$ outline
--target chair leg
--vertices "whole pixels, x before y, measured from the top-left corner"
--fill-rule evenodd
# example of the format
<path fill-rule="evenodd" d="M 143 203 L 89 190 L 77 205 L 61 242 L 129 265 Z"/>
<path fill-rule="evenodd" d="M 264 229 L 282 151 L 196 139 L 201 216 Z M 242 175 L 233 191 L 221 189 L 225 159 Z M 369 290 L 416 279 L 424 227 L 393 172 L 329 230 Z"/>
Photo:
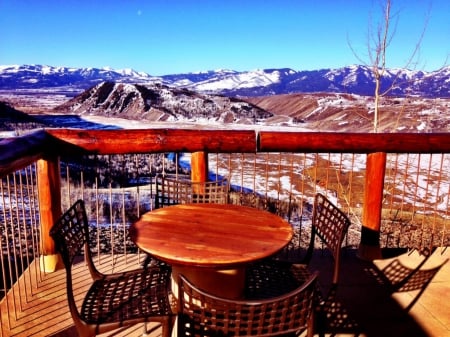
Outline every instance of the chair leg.
<path fill-rule="evenodd" d="M 325 313 L 323 308 L 319 308 L 315 313 L 315 328 L 316 332 L 319 336 L 320 337 L 325 337 L 326 323 L 326 313 Z"/>
<path fill-rule="evenodd" d="M 315 325 L 316 317 L 315 313 L 312 313 L 311 318 L 309 320 L 307 330 L 307 337 L 313 337 L 315 333 L 315 329 L 316 327 Z"/>
<path fill-rule="evenodd" d="M 173 321 L 172 317 L 167 317 L 161 322 L 162 328 L 162 337 L 171 337 L 172 331 L 172 327 Z"/>
<path fill-rule="evenodd" d="M 148 336 L 147 323 L 148 322 L 144 322 L 143 325 L 143 332 L 142 336 Z"/>

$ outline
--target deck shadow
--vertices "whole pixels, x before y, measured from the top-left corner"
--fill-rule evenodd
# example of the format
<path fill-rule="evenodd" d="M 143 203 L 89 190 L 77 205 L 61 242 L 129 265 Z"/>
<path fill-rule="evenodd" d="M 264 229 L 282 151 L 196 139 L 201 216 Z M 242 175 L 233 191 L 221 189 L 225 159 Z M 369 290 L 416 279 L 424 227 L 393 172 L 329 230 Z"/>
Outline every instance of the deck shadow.
<path fill-rule="evenodd" d="M 328 324 L 330 328 L 327 334 L 345 334 L 354 336 L 377 337 L 397 337 L 401 336 L 430 337 L 423 327 L 408 313 L 409 309 L 403 307 L 392 297 L 393 287 L 389 283 L 381 282 L 380 269 L 372 262 L 359 259 L 356 254 L 356 250 L 346 248 L 341 264 L 341 277 L 339 286 L 329 305 L 332 309 Z M 329 272 L 329 257 L 317 251 L 311 263 L 311 269 L 319 270 L 323 279 L 327 281 Z M 425 286 L 429 284 L 423 277 Z"/>

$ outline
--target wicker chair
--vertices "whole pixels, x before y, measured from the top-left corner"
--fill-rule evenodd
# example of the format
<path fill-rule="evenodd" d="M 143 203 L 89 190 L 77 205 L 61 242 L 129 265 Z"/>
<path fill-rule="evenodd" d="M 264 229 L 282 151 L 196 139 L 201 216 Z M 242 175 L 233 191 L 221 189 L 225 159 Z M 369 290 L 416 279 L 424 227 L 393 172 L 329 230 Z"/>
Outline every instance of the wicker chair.
<path fill-rule="evenodd" d="M 95 267 L 89 247 L 89 231 L 87 217 L 83 201 L 79 200 L 68 209 L 52 228 L 50 232 L 57 250 L 61 255 L 66 270 L 67 284 L 67 298 L 70 311 L 79 336 L 92 336 L 126 326 L 152 321 L 161 322 L 164 336 L 171 336 L 172 313 L 168 295 L 168 288 L 170 284 L 170 269 L 154 267 L 111 274 L 102 274 Z M 93 282 L 85 296 L 79 312 L 73 291 L 72 268 L 75 257 L 81 255 L 84 247 L 85 257 Z"/>
<path fill-rule="evenodd" d="M 294 263 L 285 260 L 281 260 L 276 256 L 250 265 L 246 272 L 246 297 L 250 299 L 266 298 L 272 296 L 278 296 L 293 289 L 309 277 L 310 273 L 308 266 L 312 258 L 317 236 L 323 244 L 331 253 L 333 260 L 333 266 L 331 272 L 331 280 L 325 280 L 322 276 L 318 288 L 318 296 L 320 299 L 320 303 L 317 314 L 318 332 L 322 335 L 323 330 L 330 324 L 326 321 L 331 319 L 330 312 L 335 311 L 336 299 L 336 292 L 338 287 L 342 245 L 345 236 L 350 225 L 350 221 L 347 216 L 328 199 L 323 195 L 319 193 L 315 197 L 312 222 L 311 236 L 309 245 L 303 257 L 302 263 Z M 353 326 L 353 322 L 348 324 Z"/>
<path fill-rule="evenodd" d="M 301 286 L 282 296 L 264 300 L 249 301 L 245 300 L 230 300 L 211 295 L 197 288 L 181 275 L 179 276 L 178 285 L 179 292 L 178 297 L 178 336 L 262 336 L 296 335 L 306 330 L 308 335 L 313 337 L 315 296 L 317 273 L 313 273 Z"/>

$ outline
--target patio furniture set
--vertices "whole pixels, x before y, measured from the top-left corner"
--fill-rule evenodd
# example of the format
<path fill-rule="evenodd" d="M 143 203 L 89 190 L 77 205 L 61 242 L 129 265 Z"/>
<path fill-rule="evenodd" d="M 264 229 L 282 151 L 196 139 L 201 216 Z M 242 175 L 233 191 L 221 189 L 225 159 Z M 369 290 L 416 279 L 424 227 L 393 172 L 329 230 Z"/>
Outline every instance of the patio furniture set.
<path fill-rule="evenodd" d="M 146 213 L 129 228 L 130 237 L 148 256 L 142 268 L 115 274 L 102 274 L 96 269 L 89 247 L 89 225 L 83 201 L 79 200 L 55 223 L 50 233 L 61 256 L 66 270 L 68 306 L 79 336 L 92 336 L 129 325 L 144 323 L 144 334 L 147 322 L 161 322 L 163 336 L 255 336 L 298 335 L 306 330 L 309 337 L 315 334 L 323 335 L 327 322 L 327 304 L 332 300 L 338 285 L 341 247 L 350 223 L 346 215 L 321 194 L 315 196 L 310 243 L 302 260 L 285 260 L 280 253 L 292 238 L 292 226 L 282 218 L 269 212 L 248 207 L 228 204 L 226 183 L 221 182 L 204 186 L 162 177 L 159 181 L 156 197 L 158 208 Z M 318 281 L 319 274 L 307 268 L 318 237 L 331 252 L 334 264 L 328 289 L 324 289 Z M 93 280 L 80 308 L 73 295 L 72 266 L 83 254 Z"/>

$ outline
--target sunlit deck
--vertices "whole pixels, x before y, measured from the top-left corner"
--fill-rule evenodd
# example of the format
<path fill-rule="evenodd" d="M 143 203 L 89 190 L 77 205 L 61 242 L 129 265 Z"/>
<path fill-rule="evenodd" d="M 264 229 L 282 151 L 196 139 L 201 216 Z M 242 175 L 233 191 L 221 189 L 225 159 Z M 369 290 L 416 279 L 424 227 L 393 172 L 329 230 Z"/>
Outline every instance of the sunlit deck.
<path fill-rule="evenodd" d="M 381 251 L 412 249 L 426 250 L 433 247 L 450 246 L 449 190 L 450 134 L 352 134 L 250 131 L 184 130 L 117 130 L 96 132 L 83 130 L 42 130 L 25 137 L 0 141 L 0 166 L 2 184 L 0 249 L 3 253 L 1 291 L 12 280 L 20 279 L 2 302 L 0 336 L 76 336 L 65 298 L 65 274 L 63 270 L 47 274 L 39 273 L 39 267 L 34 262 L 22 274 L 22 261 L 29 258 L 50 257 L 54 254 L 54 243 L 48 234 L 51 225 L 79 197 L 87 202 L 92 232 L 93 251 L 102 255 L 100 269 L 107 272 L 139 267 L 138 255 L 120 256 L 122 252 L 136 252 L 137 248 L 130 245 L 126 230 L 142 213 L 152 209 L 155 174 L 162 173 L 189 174 L 192 180 L 205 182 L 214 171 L 214 177 L 226 177 L 230 184 L 229 202 L 267 210 L 285 218 L 294 226 L 296 235 L 295 244 L 302 246 L 307 240 L 313 196 L 320 191 L 331 197 L 352 221 L 345 244 L 340 286 L 336 304 L 337 326 L 339 332 L 369 337 L 386 336 L 450 336 L 449 308 L 450 262 L 443 266 L 425 290 L 398 294 L 379 271 L 387 267 L 391 275 L 400 281 L 412 273 L 419 286 L 424 285 L 426 273 L 421 271 L 449 258 L 449 251 L 439 248 L 422 266 L 416 253 L 402 254 L 401 265 L 389 263 L 397 259 L 378 261 Z M 79 301 L 89 284 L 88 272 L 82 263 L 76 269 L 76 291 Z M 318 253 L 314 265 L 327 280 L 327 258 Z M 144 326 L 139 325 L 110 336 L 141 336 Z M 187 152 L 192 170 L 186 173 L 175 154 Z M 161 329 L 157 327 L 150 336 L 161 335 Z M 407 305 L 417 297 L 417 301 L 406 311 Z M 365 259 L 357 259 L 356 252 Z"/>
<path fill-rule="evenodd" d="M 337 336 L 349 336 L 359 332 L 361 336 L 434 336 L 439 337 L 450 336 L 450 303 L 449 299 L 450 287 L 450 263 L 445 264 L 439 271 L 408 312 L 404 309 L 418 296 L 419 290 L 392 294 L 377 274 L 394 259 L 398 258 L 405 265 L 413 269 L 424 258 L 415 253 L 404 253 L 398 256 L 372 262 L 363 261 L 357 258 L 354 250 L 345 250 L 342 265 L 342 282 L 338 291 L 339 303 L 338 310 L 347 314 L 344 318 L 344 323 L 351 322 L 356 323 L 356 327 L 343 329 Z M 16 286 L 9 294 L 8 303 L 12 302 L 14 293 L 16 303 L 21 299 L 21 310 L 16 317 L 10 317 L 9 324 L 6 306 L 7 302 L 3 301 L 1 310 L 4 327 L 10 326 L 9 336 L 77 336 L 68 309 L 65 297 L 65 270 L 60 270 L 40 276 L 35 275 L 37 268 L 33 263 L 30 268 L 30 274 L 25 273 L 21 282 L 28 282 L 27 278 L 42 277 L 38 290 L 26 287 L 28 294 L 19 293 Z M 74 276 L 77 281 L 76 293 L 80 298 L 89 285 L 88 272 L 83 263 L 79 263 L 74 270 Z M 450 256 L 450 250 L 438 249 L 420 269 L 427 269 L 440 264 Z M 114 271 L 122 270 L 129 266 L 136 266 L 138 255 L 128 255 L 126 256 L 116 256 Z M 137 325 L 129 328 L 100 336 L 142 336 L 143 326 Z M 329 258 L 318 251 L 313 259 L 313 268 L 322 270 L 323 275 Z M 149 336 L 161 336 L 161 330 L 156 324 L 148 324 L 148 328 L 153 330 L 149 332 Z M 101 262 L 105 269 L 111 267 L 109 257 Z"/>
<path fill-rule="evenodd" d="M 33 262 L 29 269 L 30 273 L 24 273 L 20 281 L 22 284 L 21 291 L 17 285 L 9 293 L 8 299 L 3 301 L 0 308 L 2 315 L 2 324 L 4 328 L 10 327 L 9 331 L 3 332 L 3 336 L 54 336 L 72 336 L 76 337 L 77 333 L 73 325 L 66 299 L 66 275 L 64 269 L 60 269 L 55 272 L 42 274 Z M 115 256 L 113 266 L 110 254 L 101 261 L 101 270 L 105 272 L 116 272 L 137 267 L 139 255 Z M 91 283 L 90 275 L 83 261 L 73 267 L 73 275 L 75 286 L 75 296 L 81 300 Z M 113 334 L 105 334 L 100 336 L 141 336 L 143 332 L 143 325 L 137 325 L 130 328 L 117 331 Z M 21 310 L 15 318 L 14 311 L 10 311 L 11 315 L 8 322 L 7 302 L 11 305 L 13 301 L 21 304 Z M 30 287 L 30 279 L 34 280 L 41 279 L 36 290 Z M 157 329 L 149 336 L 161 336 L 161 329 Z M 147 328 L 157 327 L 157 324 L 149 323 Z M 28 294 L 23 293 L 24 288 Z"/>

